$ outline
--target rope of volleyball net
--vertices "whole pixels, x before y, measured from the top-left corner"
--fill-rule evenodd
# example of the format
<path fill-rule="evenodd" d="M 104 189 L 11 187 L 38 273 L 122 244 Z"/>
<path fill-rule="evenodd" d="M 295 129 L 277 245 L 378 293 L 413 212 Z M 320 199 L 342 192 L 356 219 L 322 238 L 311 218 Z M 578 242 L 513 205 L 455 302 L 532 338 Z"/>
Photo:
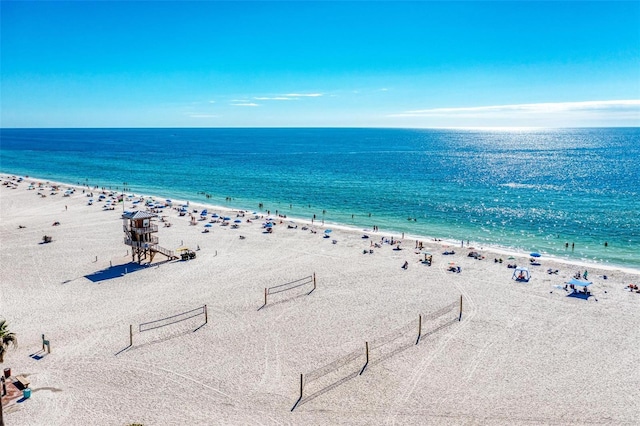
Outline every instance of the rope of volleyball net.
<path fill-rule="evenodd" d="M 202 315 L 205 315 L 205 320 L 207 312 L 206 309 L 206 305 L 171 316 L 160 319 L 139 324 L 139 332 L 143 332 L 163 327 L 180 322 Z"/>
<path fill-rule="evenodd" d="M 275 294 L 286 291 L 309 284 L 314 282 L 314 274 L 306 277 L 286 283 L 266 288 L 268 295 Z"/>

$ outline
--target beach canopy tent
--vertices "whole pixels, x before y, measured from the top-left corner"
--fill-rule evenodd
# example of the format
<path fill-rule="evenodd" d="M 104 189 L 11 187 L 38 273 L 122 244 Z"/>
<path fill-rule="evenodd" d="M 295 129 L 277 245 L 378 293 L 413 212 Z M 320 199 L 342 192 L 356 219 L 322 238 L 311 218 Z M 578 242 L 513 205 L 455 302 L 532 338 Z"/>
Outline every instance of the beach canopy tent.
<path fill-rule="evenodd" d="M 587 281 L 579 280 L 575 278 L 572 278 L 567 284 L 575 286 L 583 287 L 587 287 L 593 283 L 589 281 Z"/>
<path fill-rule="evenodd" d="M 511 278 L 517 281 L 521 281 L 528 282 L 530 278 L 530 273 L 528 268 L 524 267 L 516 267 Z"/>

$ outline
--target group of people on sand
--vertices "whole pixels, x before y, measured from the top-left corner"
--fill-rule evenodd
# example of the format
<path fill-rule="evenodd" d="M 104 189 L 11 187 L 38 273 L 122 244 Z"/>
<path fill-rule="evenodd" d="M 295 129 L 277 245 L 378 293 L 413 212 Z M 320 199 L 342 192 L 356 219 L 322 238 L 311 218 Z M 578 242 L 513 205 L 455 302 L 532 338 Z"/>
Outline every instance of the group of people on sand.
<path fill-rule="evenodd" d="M 574 293 L 583 293 L 589 295 L 590 293 L 587 287 L 586 286 L 584 287 L 580 290 L 578 290 L 574 284 L 566 284 L 564 287 L 565 290 L 571 289 L 571 292 Z"/>
<path fill-rule="evenodd" d="M 575 279 L 582 279 L 586 280 L 588 276 L 588 272 L 586 269 L 582 275 L 580 271 L 577 271 L 574 276 Z"/>

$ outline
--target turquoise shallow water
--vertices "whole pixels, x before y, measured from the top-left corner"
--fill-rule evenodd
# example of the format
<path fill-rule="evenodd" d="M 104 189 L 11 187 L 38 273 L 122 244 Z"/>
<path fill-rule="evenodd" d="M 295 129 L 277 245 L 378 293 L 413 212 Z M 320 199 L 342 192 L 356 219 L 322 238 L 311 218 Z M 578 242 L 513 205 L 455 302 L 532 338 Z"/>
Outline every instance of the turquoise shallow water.
<path fill-rule="evenodd" d="M 29 175 L 59 181 L 122 188 L 124 183 L 134 192 L 255 210 L 261 202 L 264 209 L 309 219 L 315 215 L 320 220 L 364 228 L 374 226 L 398 232 L 500 246 L 525 251 L 533 250 L 566 258 L 640 269 L 640 128 L 607 128 L 603 129 L 557 129 L 516 131 L 376 129 L 1 129 L 0 134 L 0 168 L 4 174 Z"/>

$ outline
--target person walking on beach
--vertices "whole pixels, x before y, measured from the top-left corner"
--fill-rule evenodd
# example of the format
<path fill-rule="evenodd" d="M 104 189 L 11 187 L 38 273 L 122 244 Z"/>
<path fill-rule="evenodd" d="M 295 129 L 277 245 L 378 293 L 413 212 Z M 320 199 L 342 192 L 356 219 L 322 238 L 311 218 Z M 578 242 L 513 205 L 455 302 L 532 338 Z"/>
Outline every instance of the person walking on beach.
<path fill-rule="evenodd" d="M 408 267 L 408 261 L 405 261 L 402 267 L 402 268 L 406 270 Z"/>

